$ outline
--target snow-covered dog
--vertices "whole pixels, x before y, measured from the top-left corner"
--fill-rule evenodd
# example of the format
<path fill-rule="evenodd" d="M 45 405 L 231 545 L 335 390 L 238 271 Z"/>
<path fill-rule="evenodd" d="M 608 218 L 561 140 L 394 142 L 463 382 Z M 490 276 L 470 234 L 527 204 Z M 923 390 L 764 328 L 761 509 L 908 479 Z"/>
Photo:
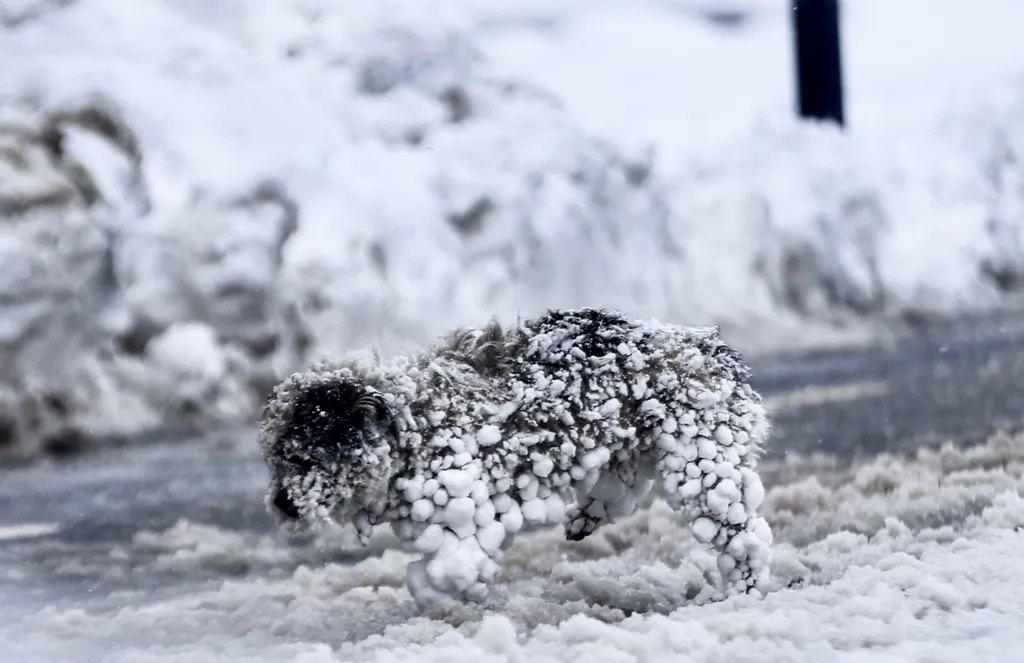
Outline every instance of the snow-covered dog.
<path fill-rule="evenodd" d="M 502 552 L 520 531 L 562 523 L 567 540 L 579 541 L 604 524 L 630 514 L 655 481 L 663 498 L 686 518 L 696 539 L 717 550 L 723 593 L 763 593 L 768 582 L 771 535 L 767 522 L 755 514 L 765 491 L 754 468 L 769 425 L 759 397 L 747 382 L 749 370 L 738 353 L 719 339 L 717 328 L 692 329 L 632 321 L 610 311 L 556 310 L 504 330 L 495 321 L 483 329 L 458 329 L 421 357 L 400 357 L 385 364 L 376 358 L 322 364 L 288 378 L 275 388 L 264 411 L 259 440 L 271 477 L 266 503 L 279 524 L 295 531 L 328 519 L 353 523 L 365 544 L 374 525 L 388 523 L 405 546 L 424 555 L 407 568 L 407 588 L 422 608 L 446 594 L 463 600 L 483 601 L 498 570 Z"/>

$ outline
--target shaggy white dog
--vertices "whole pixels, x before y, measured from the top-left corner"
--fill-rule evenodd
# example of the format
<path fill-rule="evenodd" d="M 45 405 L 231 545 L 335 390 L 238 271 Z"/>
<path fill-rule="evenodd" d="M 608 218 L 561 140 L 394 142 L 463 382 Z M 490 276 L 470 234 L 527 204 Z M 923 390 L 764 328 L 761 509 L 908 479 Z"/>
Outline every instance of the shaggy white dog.
<path fill-rule="evenodd" d="M 279 524 L 295 531 L 328 519 L 353 522 L 365 544 L 374 525 L 387 522 L 404 545 L 424 555 L 407 568 L 407 587 L 420 608 L 426 608 L 445 595 L 480 603 L 498 572 L 501 554 L 518 532 L 562 523 L 568 540 L 581 540 L 603 524 L 630 515 L 655 482 L 662 496 L 686 518 L 696 539 L 717 549 L 723 596 L 740 592 L 763 593 L 768 582 L 771 535 L 767 522 L 755 514 L 765 492 L 754 467 L 769 425 L 759 397 L 747 382 L 749 371 L 739 354 L 719 339 L 717 328 L 692 329 L 632 321 L 610 311 L 555 310 L 506 330 L 495 322 L 482 329 L 459 329 L 421 357 L 400 357 L 387 364 L 376 358 L 318 365 L 277 385 L 265 408 L 259 439 L 271 476 L 267 505 Z"/>

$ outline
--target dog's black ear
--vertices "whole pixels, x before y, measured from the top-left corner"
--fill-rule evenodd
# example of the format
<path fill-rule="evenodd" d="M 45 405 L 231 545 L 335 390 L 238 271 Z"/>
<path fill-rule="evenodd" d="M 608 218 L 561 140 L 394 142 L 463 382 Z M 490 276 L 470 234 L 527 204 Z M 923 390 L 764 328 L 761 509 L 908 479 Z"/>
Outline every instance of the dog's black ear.
<path fill-rule="evenodd" d="M 356 403 L 355 408 L 363 410 L 375 418 L 377 422 L 389 432 L 393 439 L 397 441 L 399 434 L 397 423 L 393 413 L 384 396 L 379 392 L 374 390 L 360 396 Z"/>

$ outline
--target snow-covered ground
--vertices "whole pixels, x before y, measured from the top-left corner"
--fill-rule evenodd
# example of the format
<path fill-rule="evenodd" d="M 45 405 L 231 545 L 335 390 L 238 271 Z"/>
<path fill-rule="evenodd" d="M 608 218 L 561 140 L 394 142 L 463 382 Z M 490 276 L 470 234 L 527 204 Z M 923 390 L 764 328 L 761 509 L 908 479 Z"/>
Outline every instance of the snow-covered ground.
<path fill-rule="evenodd" d="M 1024 5 L 1003 0 L 860 0 L 844 3 L 850 133 L 794 121 L 788 3 L 781 0 L 491 0 L 327 2 L 323 0 L 2 0 L 0 11 L 0 454 L 27 456 L 166 424 L 203 426 L 252 419 L 269 385 L 317 354 L 374 342 L 389 348 L 427 341 L 451 325 L 533 314 L 548 306 L 601 305 L 681 323 L 719 323 L 747 353 L 795 343 L 828 342 L 890 317 L 1015 305 L 1024 283 L 1024 49 L 1018 37 Z"/>
<path fill-rule="evenodd" d="M 406 555 L 389 549 L 390 536 L 377 534 L 365 553 L 350 531 L 328 532 L 313 546 L 285 547 L 276 539 L 184 522 L 164 532 L 139 533 L 130 550 L 118 550 L 96 564 L 110 568 L 142 552 L 156 570 L 188 576 L 204 569 L 222 576 L 218 580 L 173 591 L 128 590 L 99 601 L 61 600 L 40 610 L 5 603 L 0 609 L 0 656 L 3 660 L 171 663 L 380 661 L 509 662 L 775 661 L 912 663 L 1013 662 L 1023 643 L 1024 594 L 1020 590 L 1024 564 L 1024 437 L 1000 437 L 967 451 L 950 446 L 905 460 L 884 456 L 850 467 L 824 459 L 792 459 L 763 468 L 769 485 L 764 512 L 776 533 L 772 589 L 764 600 L 741 597 L 709 603 L 717 572 L 713 555 L 695 541 L 662 502 L 579 543 L 566 543 L 559 531 L 522 538 L 508 553 L 495 604 L 485 609 L 461 605 L 418 616 L 404 587 Z"/>

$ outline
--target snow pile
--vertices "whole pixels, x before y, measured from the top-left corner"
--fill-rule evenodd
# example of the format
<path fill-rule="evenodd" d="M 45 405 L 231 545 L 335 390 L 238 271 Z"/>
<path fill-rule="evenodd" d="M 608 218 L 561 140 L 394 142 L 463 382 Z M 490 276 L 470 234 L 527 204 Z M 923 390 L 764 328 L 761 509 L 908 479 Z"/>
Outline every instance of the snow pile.
<path fill-rule="evenodd" d="M 670 205 L 684 250 L 691 311 L 734 328 L 753 347 L 762 346 L 791 312 L 804 321 L 858 326 L 869 321 L 983 310 L 1020 304 L 1019 266 L 1022 192 L 1020 161 L 1024 139 L 1024 74 L 1014 26 L 1024 18 L 1020 7 L 993 0 L 966 4 L 957 0 L 863 0 L 843 6 L 843 50 L 848 132 L 794 122 L 791 2 L 598 2 L 585 11 L 562 11 L 525 1 L 488 6 L 479 41 L 497 69 L 555 90 L 578 124 L 632 151 L 652 144 L 654 171 L 672 186 Z M 725 30 L 682 16 L 702 4 L 745 12 L 750 20 Z M 513 21 L 519 13 L 534 17 L 530 27 Z M 907 49 L 904 35 L 913 35 L 914 49 Z"/>
<path fill-rule="evenodd" d="M 734 297 L 701 292 L 698 309 L 727 320 L 736 309 L 760 310 L 766 318 L 779 308 L 808 319 L 848 324 L 864 318 L 919 318 L 923 316 L 987 311 L 1021 304 L 1024 215 L 1024 95 L 1011 96 L 998 112 L 957 112 L 937 123 L 933 131 L 911 134 L 896 145 L 872 135 L 845 134 L 827 125 L 760 130 L 723 158 L 712 158 L 688 167 L 673 195 L 673 209 L 681 210 L 685 245 L 716 246 L 720 249 L 692 255 L 701 273 L 717 276 Z M 740 261 L 748 263 L 764 300 L 727 277 Z M 718 221 L 712 229 L 699 221 L 710 217 Z M 755 244 L 737 239 L 751 236 L 761 238 Z"/>
<path fill-rule="evenodd" d="M 848 10 L 852 135 L 792 124 L 787 4 L 770 0 L 658 0 L 603 3 L 471 0 L 408 2 L 81 0 L 19 1 L 0 7 L 0 57 L 11 64 L 0 78 L 0 394 L 0 457 L 31 456 L 166 424 L 202 427 L 254 418 L 271 384 L 312 357 L 374 342 L 390 347 L 430 340 L 449 327 L 537 314 L 547 307 L 606 306 L 682 324 L 723 323 L 731 341 L 751 352 L 815 338 L 822 323 L 861 331 L 866 321 L 1016 305 L 1024 282 L 1024 244 L 1021 239 L 1024 126 L 1019 57 L 999 45 L 1015 43 L 1019 8 L 990 0 L 967 6 L 960 0 L 856 3 Z M 918 50 L 888 43 L 877 27 L 901 22 L 942 27 Z M 985 27 L 949 52 L 948 25 Z M 918 75 L 944 64 L 943 81 Z"/>
<path fill-rule="evenodd" d="M 290 542 L 296 545 L 282 545 L 281 536 L 232 531 L 182 520 L 164 532 L 140 531 L 134 536 L 132 550 L 124 557 L 136 564 L 135 572 L 144 572 L 147 565 L 154 570 L 179 574 L 190 574 L 198 570 L 212 574 L 242 575 L 254 572 L 280 576 L 301 565 L 320 566 L 331 563 L 350 565 L 381 555 L 397 544 L 392 534 L 378 529 L 364 547 L 353 529 L 332 526 L 321 528 L 314 537 L 304 542 L 299 536 Z"/>
<path fill-rule="evenodd" d="M 9 229 L 0 285 L 18 309 L 4 320 L 3 351 L 10 373 L 2 378 L 0 453 L 25 456 L 160 424 L 205 425 L 253 417 L 272 382 L 322 350 L 340 351 L 369 342 L 427 341 L 451 325 L 555 305 L 589 302 L 681 316 L 680 248 L 671 236 L 665 197 L 643 161 L 631 162 L 580 133 L 552 99 L 537 91 L 490 78 L 458 13 L 394 2 L 333 7 L 314 2 L 205 4 L 84 0 L 5 29 L 2 56 L 20 64 L 0 82 L 0 107 L 23 123 L 0 162 L 4 166 L 0 210 Z M 85 131 L 63 118 L 86 116 Z"/>
<path fill-rule="evenodd" d="M 142 427 L 214 418 L 234 422 L 250 414 L 260 401 L 254 387 L 264 390 L 280 367 L 270 360 L 289 357 L 288 312 L 280 303 L 277 282 L 282 246 L 295 227 L 295 206 L 274 184 L 262 183 L 235 199 L 196 198 L 185 213 L 163 218 L 154 216 L 138 138 L 109 99 L 97 97 L 43 111 L 33 99 L 9 105 L 0 132 L 5 147 L 0 164 L 8 169 L 0 181 L 0 208 L 6 231 L 0 239 L 0 290 L 4 292 L 5 313 L 0 334 L 0 454 L 31 455 L 43 444 L 50 451 L 73 451 L 94 436 L 130 434 Z"/>
<path fill-rule="evenodd" d="M 417 617 L 404 583 L 404 567 L 412 556 L 390 550 L 355 562 L 300 567 L 282 577 L 260 571 L 183 594 L 124 593 L 110 599 L 110 607 L 55 606 L 9 622 L 4 650 L 40 661 L 57 660 L 68 647 L 97 661 L 311 661 L 632 660 L 870 660 L 1000 660 L 1022 642 L 1018 619 L 1024 603 L 1019 591 L 1024 527 L 1024 438 L 998 437 L 978 448 L 922 451 L 913 460 L 885 456 L 841 471 L 826 459 L 805 459 L 764 469 L 772 480 L 763 506 L 776 534 L 771 591 L 763 601 L 742 595 L 711 603 L 717 578 L 715 559 L 678 522 L 676 514 L 662 501 L 577 543 L 566 542 L 558 531 L 521 538 L 509 551 L 500 578 L 501 597 L 491 608 L 458 605 Z M 223 544 L 232 534 L 213 531 L 199 535 L 225 550 L 217 554 L 245 563 L 254 551 Z M 165 545 L 193 550 L 197 537 L 183 537 L 180 526 L 163 538 Z"/>

